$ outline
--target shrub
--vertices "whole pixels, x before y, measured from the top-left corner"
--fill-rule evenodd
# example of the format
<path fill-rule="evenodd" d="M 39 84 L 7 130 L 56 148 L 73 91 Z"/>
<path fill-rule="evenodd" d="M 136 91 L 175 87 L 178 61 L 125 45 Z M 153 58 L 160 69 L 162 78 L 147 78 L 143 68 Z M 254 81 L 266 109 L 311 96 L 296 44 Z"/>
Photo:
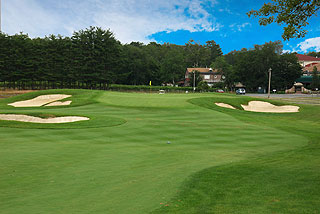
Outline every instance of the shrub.
<path fill-rule="evenodd" d="M 151 91 L 155 91 L 164 90 L 168 92 L 180 92 L 191 91 L 194 89 L 191 87 L 182 87 L 164 86 L 156 86 L 138 85 L 123 85 L 111 84 L 108 89 L 114 91 L 140 91 L 144 92 Z"/>
<path fill-rule="evenodd" d="M 209 91 L 209 87 L 210 88 L 207 83 L 208 82 L 202 81 L 198 83 L 197 89 L 202 92 L 204 92 Z"/>

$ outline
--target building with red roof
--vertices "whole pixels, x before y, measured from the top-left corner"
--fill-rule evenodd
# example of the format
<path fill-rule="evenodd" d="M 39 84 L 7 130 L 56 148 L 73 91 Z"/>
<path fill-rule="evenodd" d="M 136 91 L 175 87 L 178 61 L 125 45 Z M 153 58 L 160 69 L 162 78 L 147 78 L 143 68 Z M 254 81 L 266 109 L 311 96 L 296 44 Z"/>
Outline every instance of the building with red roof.
<path fill-rule="evenodd" d="M 297 57 L 299 62 L 302 65 L 300 66 L 306 67 L 310 66 L 315 65 L 318 63 L 320 63 L 320 58 L 309 56 L 301 54 L 296 54 Z"/>

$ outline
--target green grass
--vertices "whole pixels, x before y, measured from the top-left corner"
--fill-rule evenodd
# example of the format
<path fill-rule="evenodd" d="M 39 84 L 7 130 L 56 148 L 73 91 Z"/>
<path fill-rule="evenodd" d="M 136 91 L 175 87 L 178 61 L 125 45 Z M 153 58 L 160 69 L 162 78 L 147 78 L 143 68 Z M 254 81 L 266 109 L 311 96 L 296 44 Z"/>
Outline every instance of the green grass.
<path fill-rule="evenodd" d="M 45 117 L 49 115 L 57 117 L 64 116 L 84 116 L 91 119 L 88 121 L 82 121 L 69 123 L 57 124 L 50 124 L 28 123 L 9 121 L 0 121 L 0 127 L 24 128 L 45 129 L 76 129 L 80 128 L 82 129 L 89 128 L 106 127 L 117 126 L 122 124 L 126 122 L 126 120 L 122 118 L 116 117 L 95 112 L 95 110 L 89 111 L 83 111 L 81 107 L 85 107 L 91 104 L 97 103 L 96 98 L 102 94 L 98 91 L 82 90 L 44 90 L 46 91 L 41 91 L 29 93 L 5 99 L 0 100 L 0 113 L 7 114 L 23 114 L 40 117 Z M 44 95 L 47 94 L 67 94 L 73 96 L 63 100 L 63 101 L 70 100 L 72 101 L 72 105 L 68 106 L 62 106 L 48 107 L 44 106 L 40 107 L 21 107 L 17 108 L 6 104 L 18 101 L 31 99 L 40 95 Z"/>
<path fill-rule="evenodd" d="M 37 127 L 32 124 L 17 122 L 0 121 L 0 209 L 2 213 L 151 213 L 319 213 L 320 183 L 319 130 L 319 106 L 301 106 L 301 113 L 278 114 L 247 112 L 240 110 L 240 104 L 246 104 L 252 98 L 222 94 L 163 94 L 125 93 L 82 90 L 51 90 L 37 92 L 0 100 L 1 113 L 47 114 L 88 116 L 92 120 L 72 123 L 65 127 L 61 124 L 42 124 Z M 14 108 L 5 104 L 15 101 L 30 98 L 47 93 L 57 93 L 72 94 L 72 105 L 66 107 Z M 234 110 L 217 107 L 213 102 L 225 102 L 239 108 Z M 111 121 L 118 122 L 114 126 Z"/>
<path fill-rule="evenodd" d="M 1 99 L 0 102 L 1 112 L 4 108 L 5 110 L 10 109 L 16 109 L 15 107 L 7 105 L 7 104 L 12 103 L 18 101 L 31 99 L 41 95 L 54 94 L 66 94 L 71 95 L 73 96 L 62 100 L 65 101 L 71 100 L 73 105 L 69 106 L 56 106 L 52 107 L 49 106 L 37 107 L 38 109 L 41 108 L 41 109 L 64 108 L 80 106 L 96 103 L 96 98 L 102 94 L 98 91 L 90 90 L 83 90 L 61 89 L 57 89 L 55 90 L 45 90 L 33 92 L 16 96 L 5 99 Z M 32 109 L 29 107 L 24 107 L 26 108 L 19 107 L 19 109 Z"/>

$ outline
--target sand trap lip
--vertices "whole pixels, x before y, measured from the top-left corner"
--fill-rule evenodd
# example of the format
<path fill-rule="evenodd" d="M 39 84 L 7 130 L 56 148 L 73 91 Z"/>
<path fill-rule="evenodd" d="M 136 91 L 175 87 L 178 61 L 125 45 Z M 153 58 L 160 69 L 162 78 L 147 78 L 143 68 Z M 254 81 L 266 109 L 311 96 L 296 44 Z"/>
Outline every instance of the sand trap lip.
<path fill-rule="evenodd" d="M 65 102 L 55 101 L 57 102 L 53 102 L 46 105 L 44 106 L 63 106 L 70 105 L 72 101 L 63 101 Z"/>
<path fill-rule="evenodd" d="M 261 101 L 251 101 L 247 104 L 249 105 L 241 105 L 243 109 L 247 111 L 260 112 L 279 113 L 300 112 L 299 111 L 299 107 L 297 106 L 288 105 L 280 106 L 276 106 L 270 103 Z"/>
<path fill-rule="evenodd" d="M 22 101 L 18 101 L 13 103 L 7 104 L 16 107 L 39 107 L 56 101 L 61 100 L 66 98 L 71 97 L 71 95 L 59 94 L 52 94 L 48 95 L 41 95 L 32 99 Z M 70 101 L 69 105 L 71 103 Z M 57 105 L 58 104 L 54 105 L 57 106 Z M 67 105 L 66 103 L 65 105 Z"/>
<path fill-rule="evenodd" d="M 81 121 L 89 120 L 90 119 L 86 117 L 72 116 L 66 116 L 62 117 L 46 118 L 46 119 L 38 117 L 30 116 L 26 115 L 10 114 L 0 114 L 0 120 L 15 121 L 23 122 L 38 123 L 67 123 Z"/>
<path fill-rule="evenodd" d="M 236 108 L 228 104 L 222 103 L 215 103 L 216 105 L 222 107 L 232 109 L 236 109 Z"/>

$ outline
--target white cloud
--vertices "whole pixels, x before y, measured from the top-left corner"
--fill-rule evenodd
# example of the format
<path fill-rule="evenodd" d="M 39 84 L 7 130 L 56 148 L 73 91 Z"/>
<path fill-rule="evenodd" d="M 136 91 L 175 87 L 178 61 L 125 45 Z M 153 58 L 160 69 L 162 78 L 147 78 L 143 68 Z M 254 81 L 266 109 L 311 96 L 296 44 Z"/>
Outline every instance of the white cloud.
<path fill-rule="evenodd" d="M 222 9 L 219 9 L 219 12 L 224 13 L 226 13 L 232 15 L 234 14 L 230 9 L 226 8 Z"/>
<path fill-rule="evenodd" d="M 3 31 L 9 34 L 17 33 L 23 31 L 33 37 L 59 33 L 63 35 L 70 36 L 73 31 L 83 29 L 90 26 L 98 26 L 106 29 L 110 28 L 121 42 L 126 43 L 133 41 L 149 42 L 148 36 L 163 31 L 168 32 L 180 30 L 186 30 L 191 32 L 202 31 L 218 31 L 222 26 L 216 20 L 204 5 L 208 5 L 212 8 L 216 4 L 216 0 L 175 0 L 167 1 L 145 0 L 89 0 L 81 1 L 71 0 L 67 1 L 63 0 L 50 1 L 32 0 L 10 0 L 3 3 L 4 12 L 3 17 Z"/>
<path fill-rule="evenodd" d="M 40 32 L 44 32 L 47 34 L 53 33 L 57 25 L 57 19 L 53 16 L 50 15 L 43 10 L 38 4 L 35 0 L 22 1 L 16 0 L 12 0 L 8 1 L 2 1 L 3 12 L 2 17 L 2 31 L 7 33 L 12 34 L 23 32 L 35 36 L 43 36 L 44 34 Z"/>
<path fill-rule="evenodd" d="M 245 22 L 247 23 L 239 24 L 234 23 L 229 25 L 230 28 L 235 32 L 239 31 L 240 32 L 245 28 L 248 26 L 252 26 L 251 23 Z"/>
<path fill-rule="evenodd" d="M 287 50 L 285 49 L 281 51 L 283 52 L 281 53 L 290 53 L 295 52 L 291 50 Z"/>
<path fill-rule="evenodd" d="M 250 26 L 251 26 L 251 24 L 247 22 L 240 25 L 237 25 L 238 32 L 239 30 L 241 32 L 245 27 Z"/>
<path fill-rule="evenodd" d="M 314 38 L 306 39 L 306 40 L 298 44 L 297 46 L 302 52 L 306 52 L 311 49 L 316 51 L 319 52 L 320 50 L 320 37 L 316 37 Z"/>
<path fill-rule="evenodd" d="M 101 11 L 94 15 L 94 22 L 99 26 L 107 27 L 114 30 L 117 38 L 126 43 L 135 40 L 146 42 L 148 42 L 147 36 L 163 31 L 170 32 L 180 30 L 186 30 L 191 32 L 202 31 L 206 31 L 210 32 L 219 30 L 222 26 L 215 22 L 213 17 L 202 7 L 203 0 L 184 0 L 162 1 L 133 0 L 119 3 L 119 0 L 110 0 L 106 6 L 101 0 L 100 5 Z"/>

